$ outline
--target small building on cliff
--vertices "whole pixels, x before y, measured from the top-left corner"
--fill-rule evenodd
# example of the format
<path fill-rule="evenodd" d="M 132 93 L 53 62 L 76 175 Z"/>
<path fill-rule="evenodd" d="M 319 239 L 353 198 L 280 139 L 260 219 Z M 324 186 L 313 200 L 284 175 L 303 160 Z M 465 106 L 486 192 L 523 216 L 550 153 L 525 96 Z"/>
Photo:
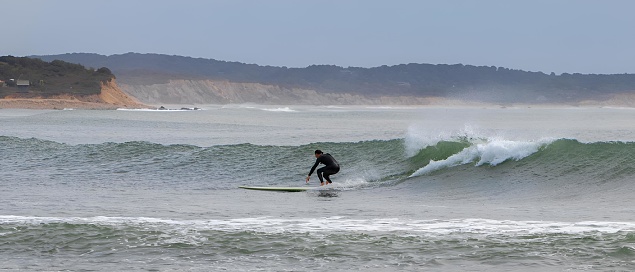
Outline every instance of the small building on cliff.
<path fill-rule="evenodd" d="M 17 80 L 16 85 L 16 86 L 21 87 L 28 87 L 30 85 L 30 81 L 28 80 Z"/>
<path fill-rule="evenodd" d="M 28 91 L 28 89 L 30 85 L 30 81 L 28 80 L 17 80 L 16 83 L 16 87 L 17 87 L 19 92 L 24 92 Z"/>

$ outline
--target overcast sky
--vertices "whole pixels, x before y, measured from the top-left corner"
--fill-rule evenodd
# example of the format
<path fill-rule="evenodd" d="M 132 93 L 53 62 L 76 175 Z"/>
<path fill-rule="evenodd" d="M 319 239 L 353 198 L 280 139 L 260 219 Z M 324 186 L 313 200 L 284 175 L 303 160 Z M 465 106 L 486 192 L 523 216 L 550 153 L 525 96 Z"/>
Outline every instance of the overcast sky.
<path fill-rule="evenodd" d="M 278 66 L 303 67 L 313 64 L 366 67 L 407 63 L 462 64 L 497 66 L 533 71 L 564 73 L 635 73 L 635 0 L 536 0 L 518 1 L 510 0 L 418 1 L 322 0 L 318 1 L 284 0 L 249 1 L 243 0 L 175 1 L 147 0 L 0 0 L 0 55 L 27 56 L 82 52 L 110 55 L 131 52 L 177 55 Z"/>

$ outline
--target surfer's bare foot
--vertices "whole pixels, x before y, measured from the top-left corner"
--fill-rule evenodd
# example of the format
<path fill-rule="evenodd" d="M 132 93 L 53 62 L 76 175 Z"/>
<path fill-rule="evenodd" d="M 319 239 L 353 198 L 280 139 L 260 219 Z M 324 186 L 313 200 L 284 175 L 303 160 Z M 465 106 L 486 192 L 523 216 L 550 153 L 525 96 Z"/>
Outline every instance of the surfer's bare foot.
<path fill-rule="evenodd" d="M 323 181 L 321 184 L 320 182 L 320 186 L 324 186 L 324 185 Z"/>

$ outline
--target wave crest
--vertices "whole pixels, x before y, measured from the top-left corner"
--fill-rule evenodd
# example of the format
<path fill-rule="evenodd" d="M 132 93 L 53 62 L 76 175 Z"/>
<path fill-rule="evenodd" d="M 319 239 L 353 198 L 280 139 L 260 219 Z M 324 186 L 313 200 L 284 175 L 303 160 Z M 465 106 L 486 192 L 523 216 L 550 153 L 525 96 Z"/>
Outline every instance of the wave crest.
<path fill-rule="evenodd" d="M 495 166 L 506 161 L 511 160 L 517 161 L 537 152 L 540 148 L 546 144 L 545 142 L 525 142 L 502 140 L 491 140 L 484 143 L 479 143 L 470 146 L 455 154 L 450 156 L 446 159 L 438 160 L 430 160 L 428 164 L 414 172 L 410 177 L 413 177 L 427 174 L 442 169 L 467 164 L 474 162 L 475 166 L 488 165 Z"/>

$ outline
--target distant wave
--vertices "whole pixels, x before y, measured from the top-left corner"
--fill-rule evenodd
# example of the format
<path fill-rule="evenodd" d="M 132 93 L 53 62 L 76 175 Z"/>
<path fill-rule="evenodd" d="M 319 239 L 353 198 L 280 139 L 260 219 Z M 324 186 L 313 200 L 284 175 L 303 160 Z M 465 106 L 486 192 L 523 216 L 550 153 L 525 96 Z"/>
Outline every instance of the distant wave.
<path fill-rule="evenodd" d="M 296 110 L 291 109 L 288 107 L 284 107 L 282 108 L 263 108 L 262 110 L 266 111 L 277 112 L 296 112 Z"/>
<path fill-rule="evenodd" d="M 220 108 L 225 109 L 253 109 L 266 111 L 275 112 L 295 112 L 298 110 L 294 110 L 289 107 L 280 107 L 274 108 L 255 104 L 247 103 L 245 104 L 232 104 L 224 105 Z"/>

